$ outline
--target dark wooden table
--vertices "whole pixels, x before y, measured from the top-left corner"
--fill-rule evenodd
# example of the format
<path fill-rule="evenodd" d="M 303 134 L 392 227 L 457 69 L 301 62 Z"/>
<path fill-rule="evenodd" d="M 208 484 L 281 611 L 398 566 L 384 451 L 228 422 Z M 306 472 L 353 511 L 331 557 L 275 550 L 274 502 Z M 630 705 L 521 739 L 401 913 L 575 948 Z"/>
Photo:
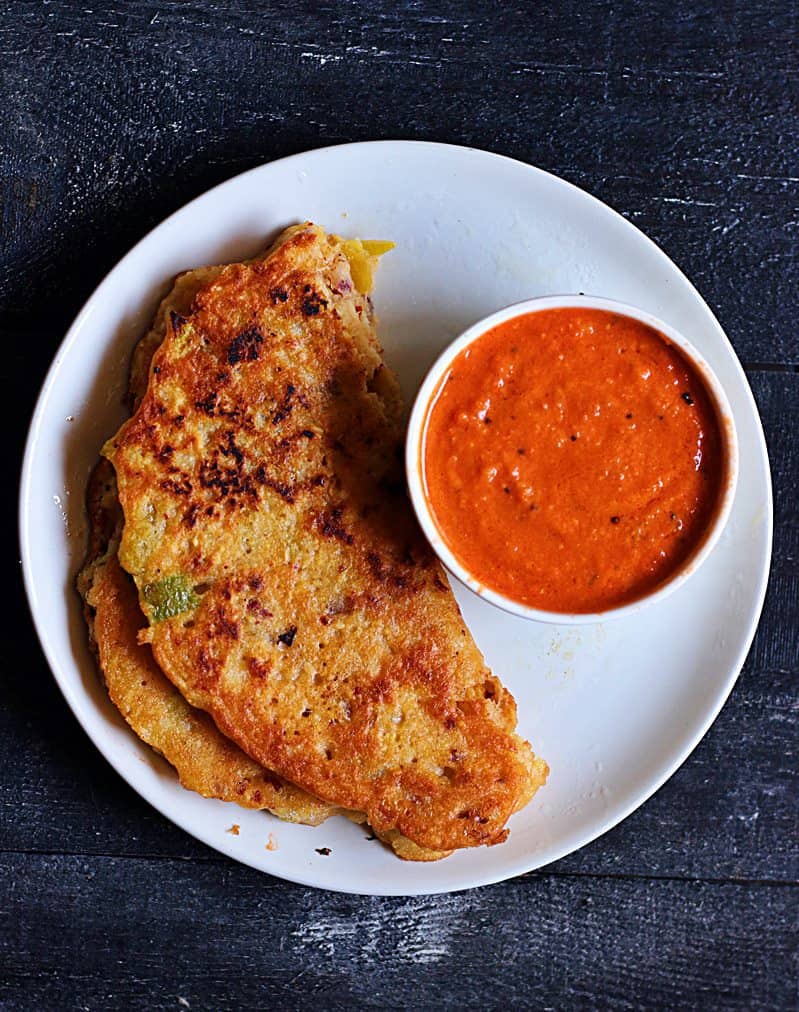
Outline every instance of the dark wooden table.
<path fill-rule="evenodd" d="M 615 831 L 551 867 L 497 886 L 439 898 L 369 899 L 304 890 L 233 864 L 176 829 L 135 795 L 101 758 L 66 708 L 37 645 L 19 582 L 11 577 L 0 743 L 0 1008 L 15 1009 L 316 1007 L 785 1008 L 797 1007 L 797 669 L 799 330 L 796 323 L 799 222 L 799 119 L 796 5 L 787 0 L 539 3 L 168 2 L 86 3 L 0 2 L 0 313 L 10 445 L 6 511 L 8 567 L 16 566 L 15 481 L 21 447 L 39 384 L 69 322 L 98 281 L 137 238 L 188 199 L 250 166 L 318 145 L 381 137 L 434 139 L 492 149 L 549 169 L 604 199 L 651 235 L 696 283 L 734 342 L 760 406 L 770 450 L 776 498 L 776 541 L 769 597 L 754 645 L 732 697 L 701 746 L 659 793 Z"/>

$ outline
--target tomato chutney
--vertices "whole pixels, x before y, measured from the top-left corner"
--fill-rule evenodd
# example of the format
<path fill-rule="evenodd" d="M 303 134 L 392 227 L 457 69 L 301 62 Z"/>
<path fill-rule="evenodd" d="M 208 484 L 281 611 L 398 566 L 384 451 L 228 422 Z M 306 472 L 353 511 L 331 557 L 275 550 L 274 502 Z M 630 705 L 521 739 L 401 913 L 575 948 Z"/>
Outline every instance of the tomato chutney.
<path fill-rule="evenodd" d="M 454 359 L 441 381 L 427 411 L 421 461 L 426 496 L 439 534 L 462 567 L 479 583 L 523 605 L 561 613 L 600 613 L 641 599 L 675 574 L 697 550 L 714 520 L 725 478 L 723 426 L 697 367 L 657 330 L 628 316 L 590 308 L 561 308 L 530 312 L 507 320 L 478 337 Z"/>

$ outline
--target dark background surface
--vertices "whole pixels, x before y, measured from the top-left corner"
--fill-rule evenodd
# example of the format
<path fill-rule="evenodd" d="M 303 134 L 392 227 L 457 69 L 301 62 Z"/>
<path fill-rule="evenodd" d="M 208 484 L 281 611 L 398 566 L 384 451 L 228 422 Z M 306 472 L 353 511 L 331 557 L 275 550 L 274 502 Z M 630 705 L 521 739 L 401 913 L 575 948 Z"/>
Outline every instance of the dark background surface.
<path fill-rule="evenodd" d="M 295 887 L 233 864 L 179 831 L 138 798 L 99 756 L 64 704 L 37 645 L 17 577 L 11 580 L 0 743 L 0 1005 L 3 1009 L 318 1007 L 795 1008 L 797 993 L 797 667 L 799 332 L 796 325 L 799 210 L 797 7 L 791 2 L 601 3 L 246 3 L 178 2 L 87 3 L 0 2 L 0 320 L 11 445 L 6 512 L 8 573 L 18 566 L 14 489 L 23 440 L 39 384 L 71 318 L 111 266 L 151 225 L 212 185 L 259 163 L 320 145 L 373 138 L 428 138 L 495 150 L 553 171 L 606 201 L 652 236 L 697 285 L 729 334 L 746 369 L 765 424 L 775 485 L 776 534 L 773 572 L 763 620 L 738 685 L 711 731 L 679 772 L 644 807 L 603 838 L 556 864 L 508 883 L 451 896 L 409 899 L 347 897 Z"/>

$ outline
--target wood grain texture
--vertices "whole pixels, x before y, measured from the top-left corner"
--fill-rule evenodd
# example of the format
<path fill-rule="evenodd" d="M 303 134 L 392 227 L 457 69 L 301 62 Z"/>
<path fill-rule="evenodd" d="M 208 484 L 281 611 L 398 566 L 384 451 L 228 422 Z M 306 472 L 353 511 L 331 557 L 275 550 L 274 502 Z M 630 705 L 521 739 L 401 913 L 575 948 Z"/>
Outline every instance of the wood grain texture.
<path fill-rule="evenodd" d="M 257 872 L 235 866 L 106 858 L 4 856 L 0 861 L 0 888 L 7 899 L 0 917 L 0 958 L 10 969 L 0 997 L 12 1009 L 63 1008 L 66 994 L 74 1008 L 221 1009 L 287 1007 L 291 1009 L 408 1008 L 663 1008 L 788 1009 L 795 999 L 792 963 L 797 939 L 792 917 L 793 890 L 788 886 L 674 881 L 637 881 L 531 874 L 502 886 L 441 897 L 390 899 L 353 897 L 276 884 Z"/>
<path fill-rule="evenodd" d="M 654 237 L 700 287 L 745 360 L 799 364 L 799 335 L 793 325 L 787 276 L 796 258 L 799 184 L 792 140 L 799 131 L 794 51 L 795 12 L 791 4 L 708 3 L 706 10 L 672 2 L 561 4 L 549 11 L 528 3 L 503 3 L 501 18 L 488 3 L 299 3 L 105 3 L 83 6 L 17 1 L 0 3 L 0 63 L 5 100 L 0 106 L 0 135 L 8 139 L 0 177 L 5 264 L 0 269 L 0 323 L 61 334 L 92 287 L 145 230 L 209 186 L 268 159 L 323 144 L 379 137 L 411 137 L 477 145 L 553 170 L 607 201 Z"/>
<path fill-rule="evenodd" d="M 38 387 L 67 325 L 100 278 L 149 227 L 207 188 L 253 165 L 318 145 L 390 136 L 440 140 L 492 149 L 549 169 L 596 194 L 650 234 L 696 283 L 743 358 L 764 421 L 776 493 L 774 564 L 764 616 L 741 678 L 716 723 L 685 765 L 646 805 L 604 838 L 539 873 L 467 894 L 411 900 L 362 899 L 300 889 L 234 865 L 176 829 L 135 795 L 96 752 L 62 701 L 34 637 L 21 589 L 11 603 L 4 700 L 0 716 L 0 1008 L 238 1008 L 279 1002 L 286 1007 L 797 1008 L 799 828 L 796 756 L 799 659 L 799 445 L 799 345 L 795 276 L 799 222 L 797 8 L 785 0 L 534 4 L 517 2 L 272 2 L 177 0 L 74 4 L 0 1 L 0 325 L 9 373 L 11 443 L 21 448 Z M 14 529 L 16 503 L 3 498 L 5 525 Z M 16 548 L 7 543 L 6 572 L 18 567 Z"/>

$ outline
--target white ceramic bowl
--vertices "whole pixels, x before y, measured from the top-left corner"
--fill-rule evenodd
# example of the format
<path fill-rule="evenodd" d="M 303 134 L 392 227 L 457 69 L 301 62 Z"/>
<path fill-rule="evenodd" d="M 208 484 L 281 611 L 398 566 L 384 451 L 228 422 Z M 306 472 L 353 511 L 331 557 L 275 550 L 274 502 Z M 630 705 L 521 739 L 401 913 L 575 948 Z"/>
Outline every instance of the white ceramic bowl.
<path fill-rule="evenodd" d="M 666 597 L 691 577 L 708 557 L 719 539 L 731 511 L 738 475 L 738 443 L 731 408 L 724 390 L 714 372 L 692 344 L 677 330 L 644 310 L 611 299 L 582 295 L 553 295 L 531 299 L 511 305 L 475 323 L 448 346 L 428 372 L 415 399 L 409 422 L 406 445 L 406 471 L 411 500 L 423 531 L 446 568 L 474 592 L 493 604 L 509 612 L 529 619 L 560 624 L 585 624 L 628 615 Z M 444 376 L 460 353 L 490 330 L 511 319 L 540 311 L 561 308 L 578 308 L 604 310 L 631 318 L 652 328 L 680 350 L 696 369 L 704 382 L 718 417 L 722 436 L 725 467 L 721 497 L 710 525 L 692 554 L 666 579 L 646 594 L 630 603 L 599 612 L 581 613 L 547 611 L 523 604 L 483 584 L 463 565 L 446 544 L 434 519 L 425 488 L 423 465 L 427 422 Z"/>

